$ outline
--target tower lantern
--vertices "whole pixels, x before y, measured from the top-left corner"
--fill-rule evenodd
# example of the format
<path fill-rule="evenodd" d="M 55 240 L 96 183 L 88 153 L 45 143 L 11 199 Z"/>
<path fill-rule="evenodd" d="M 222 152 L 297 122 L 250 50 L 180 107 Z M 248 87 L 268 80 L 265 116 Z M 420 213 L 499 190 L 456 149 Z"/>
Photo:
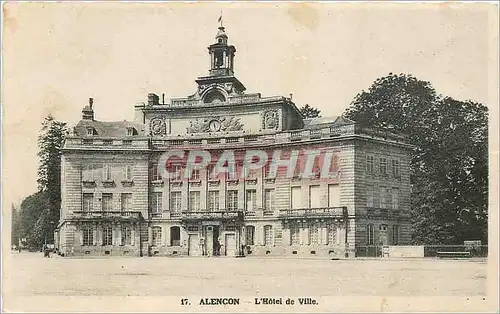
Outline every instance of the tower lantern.
<path fill-rule="evenodd" d="M 210 76 L 219 76 L 234 75 L 234 55 L 236 50 L 234 46 L 228 44 L 228 37 L 225 32 L 225 27 L 221 26 L 218 28 L 218 32 L 215 38 L 216 42 L 208 47 L 210 58 Z"/>

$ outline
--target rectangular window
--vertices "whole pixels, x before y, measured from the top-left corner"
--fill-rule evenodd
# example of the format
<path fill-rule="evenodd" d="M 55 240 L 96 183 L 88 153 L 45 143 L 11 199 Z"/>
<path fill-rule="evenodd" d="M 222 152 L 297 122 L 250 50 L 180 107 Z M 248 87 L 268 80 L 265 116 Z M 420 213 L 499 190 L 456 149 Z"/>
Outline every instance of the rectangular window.
<path fill-rule="evenodd" d="M 268 211 L 274 211 L 275 209 L 275 189 L 265 189 L 264 193 L 265 205 L 265 210 Z"/>
<path fill-rule="evenodd" d="M 309 208 L 317 208 L 321 207 L 320 205 L 321 201 L 320 190 L 320 186 L 318 185 L 312 185 L 314 186 L 309 186 Z"/>
<path fill-rule="evenodd" d="M 193 169 L 191 173 L 191 175 L 190 180 L 197 181 L 201 180 L 200 179 L 200 170 L 198 169 Z"/>
<path fill-rule="evenodd" d="M 368 224 L 367 227 L 367 245 L 373 245 L 374 243 L 374 228 L 372 224 Z"/>
<path fill-rule="evenodd" d="M 369 207 L 374 207 L 374 187 L 370 185 L 369 184 L 366 188 L 366 206 Z"/>
<path fill-rule="evenodd" d="M 338 184 L 332 184 L 328 185 L 328 205 L 330 208 L 333 207 L 340 207 L 340 188 Z"/>
<path fill-rule="evenodd" d="M 392 232 L 392 244 L 394 245 L 398 245 L 399 243 L 399 226 L 397 225 L 393 225 Z"/>
<path fill-rule="evenodd" d="M 219 211 L 219 191 L 209 191 L 208 194 L 208 207 L 207 207 L 210 212 L 214 212 Z"/>
<path fill-rule="evenodd" d="M 257 205 L 256 190 L 246 190 L 246 211 L 254 211 L 257 209 Z"/>
<path fill-rule="evenodd" d="M 121 230 L 121 244 L 124 245 L 131 245 L 132 243 L 132 231 L 130 227 L 122 227 Z"/>
<path fill-rule="evenodd" d="M 113 209 L 113 194 L 109 193 L 103 193 L 102 196 L 102 211 L 112 211 Z"/>
<path fill-rule="evenodd" d="M 91 227 L 87 227 L 82 230 L 83 241 L 83 245 L 85 246 L 89 246 L 94 245 L 94 229 Z"/>
<path fill-rule="evenodd" d="M 236 190 L 228 190 L 227 193 L 227 210 L 232 211 L 236 211 L 238 208 L 238 191 Z"/>
<path fill-rule="evenodd" d="M 189 194 L 189 208 L 187 208 L 191 211 L 197 212 L 200 211 L 200 192 L 198 191 L 190 191 Z"/>
<path fill-rule="evenodd" d="M 267 163 L 264 167 L 264 175 L 266 179 L 273 179 L 271 178 L 270 177 L 270 169 L 271 171 L 270 167 L 271 169 L 270 163 Z"/>
<path fill-rule="evenodd" d="M 272 227 L 271 225 L 267 225 L 265 226 L 264 227 L 264 245 L 269 246 L 269 245 L 273 245 L 273 232 Z"/>
<path fill-rule="evenodd" d="M 171 180 L 174 181 L 180 181 L 181 179 L 181 173 L 182 167 L 179 165 L 173 165 L 170 171 Z"/>
<path fill-rule="evenodd" d="M 387 159 L 385 158 L 380 158 L 379 161 L 379 171 L 381 175 L 387 175 Z"/>
<path fill-rule="evenodd" d="M 386 189 L 386 208 L 392 208 L 393 204 L 393 197 L 392 190 L 390 187 Z"/>
<path fill-rule="evenodd" d="M 102 240 L 103 245 L 106 246 L 113 245 L 112 240 L 113 242 L 113 231 L 112 227 L 108 226 L 107 227 L 103 227 Z"/>
<path fill-rule="evenodd" d="M 218 176 L 216 172 L 216 165 L 214 164 L 210 164 L 208 167 L 207 176 L 208 174 L 208 180 L 214 180 L 218 179 Z"/>
<path fill-rule="evenodd" d="M 373 173 L 374 171 L 374 157 L 370 155 L 366 156 L 366 172 L 369 173 Z"/>
<path fill-rule="evenodd" d="M 302 207 L 302 201 L 301 203 L 302 198 L 301 191 L 301 187 L 297 186 L 295 187 L 291 187 L 291 208 L 294 209 L 298 209 Z"/>
<path fill-rule="evenodd" d="M 132 166 L 130 165 L 125 165 L 123 169 L 123 180 L 128 181 L 132 181 Z"/>
<path fill-rule="evenodd" d="M 94 134 L 94 128 L 90 127 L 87 127 L 86 129 L 88 137 L 89 136 L 93 136 Z"/>
<path fill-rule="evenodd" d="M 157 163 L 153 163 L 152 165 L 151 163 L 151 180 L 154 181 L 161 181 L 162 179 L 162 174 L 160 173 L 158 168 L 159 168 Z"/>
<path fill-rule="evenodd" d="M 85 212 L 89 212 L 93 211 L 93 207 L 94 197 L 93 193 L 84 193 L 83 196 L 83 211 Z"/>
<path fill-rule="evenodd" d="M 130 193 L 122 193 L 121 196 L 121 210 L 125 212 L 126 211 L 131 211 L 132 209 L 132 194 Z"/>
<path fill-rule="evenodd" d="M 392 209 L 398 209 L 399 207 L 399 188 L 392 188 Z"/>
<path fill-rule="evenodd" d="M 151 195 L 151 211 L 153 214 L 157 214 L 162 212 L 163 208 L 162 196 L 162 192 L 153 192 Z"/>
<path fill-rule="evenodd" d="M 300 230 L 298 225 L 295 224 L 290 226 L 290 230 L 291 244 L 299 244 L 300 242 L 300 236 L 299 232 Z"/>
<path fill-rule="evenodd" d="M 160 227 L 153 227 L 152 230 L 152 235 L 153 241 L 152 245 L 155 246 L 161 246 L 162 242 L 162 228 Z"/>
<path fill-rule="evenodd" d="M 251 179 L 256 179 L 257 177 L 257 170 L 255 169 L 246 169 L 245 167 L 244 172 L 245 170 L 245 175 L 246 179 L 253 180 Z"/>
<path fill-rule="evenodd" d="M 182 200 L 182 192 L 178 191 L 176 191 L 170 193 L 170 211 L 174 213 L 179 213 L 181 212 Z"/>
<path fill-rule="evenodd" d="M 254 245 L 254 241 L 255 227 L 253 226 L 246 226 L 246 244 L 249 245 Z"/>
<path fill-rule="evenodd" d="M 92 165 L 84 165 L 82 171 L 82 178 L 84 182 L 91 182 L 95 180 L 94 177 L 94 166 Z"/>
<path fill-rule="evenodd" d="M 334 224 L 329 224 L 327 225 L 328 235 L 328 243 L 331 244 L 332 244 L 336 243 L 337 233 L 337 226 Z"/>
<path fill-rule="evenodd" d="M 111 175 L 111 166 L 107 165 L 104 165 L 103 168 L 103 181 L 110 181 L 112 180 Z"/>
<path fill-rule="evenodd" d="M 379 190 L 380 192 L 380 208 L 387 208 L 387 191 L 386 187 L 381 186 Z"/>
<path fill-rule="evenodd" d="M 394 178 L 399 178 L 400 176 L 400 172 L 399 161 L 397 160 L 392 160 L 392 174 Z"/>
<path fill-rule="evenodd" d="M 313 224 L 309 226 L 309 243 L 312 244 L 318 244 L 319 232 L 318 225 L 317 223 L 313 223 Z"/>

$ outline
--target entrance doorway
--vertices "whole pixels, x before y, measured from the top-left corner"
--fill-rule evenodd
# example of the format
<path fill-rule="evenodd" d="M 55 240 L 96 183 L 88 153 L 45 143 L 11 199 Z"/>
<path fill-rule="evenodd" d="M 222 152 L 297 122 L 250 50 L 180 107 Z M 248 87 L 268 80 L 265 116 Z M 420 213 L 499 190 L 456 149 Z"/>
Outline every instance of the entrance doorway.
<path fill-rule="evenodd" d="M 188 255 L 193 256 L 199 256 L 200 254 L 199 248 L 200 244 L 199 242 L 199 238 L 198 234 L 191 234 L 189 235 L 188 246 Z"/>
<path fill-rule="evenodd" d="M 226 256 L 236 256 L 236 235 L 233 233 L 229 234 L 226 234 L 225 239 Z"/>
<path fill-rule="evenodd" d="M 206 254 L 209 256 L 216 256 L 220 254 L 219 250 L 220 246 L 219 239 L 219 226 L 215 225 L 208 225 L 210 226 L 206 226 Z"/>

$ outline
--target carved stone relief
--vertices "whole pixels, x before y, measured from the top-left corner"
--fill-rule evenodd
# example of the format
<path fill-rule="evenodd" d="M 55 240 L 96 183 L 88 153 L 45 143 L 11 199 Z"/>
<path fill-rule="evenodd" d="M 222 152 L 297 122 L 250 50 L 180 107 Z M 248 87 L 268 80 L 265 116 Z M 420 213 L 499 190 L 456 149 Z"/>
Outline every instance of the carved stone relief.
<path fill-rule="evenodd" d="M 263 129 L 277 129 L 279 126 L 279 120 L 278 111 L 276 110 L 269 110 L 265 112 L 263 116 Z"/>
<path fill-rule="evenodd" d="M 155 117 L 150 120 L 150 131 L 153 136 L 165 135 L 166 133 L 166 124 L 164 119 L 160 117 Z"/>
<path fill-rule="evenodd" d="M 212 118 L 200 118 L 190 121 L 189 125 L 186 129 L 186 133 L 198 133 L 215 132 L 234 131 L 238 131 L 243 129 L 243 125 L 240 120 L 240 118 L 234 117 L 214 117 Z"/>

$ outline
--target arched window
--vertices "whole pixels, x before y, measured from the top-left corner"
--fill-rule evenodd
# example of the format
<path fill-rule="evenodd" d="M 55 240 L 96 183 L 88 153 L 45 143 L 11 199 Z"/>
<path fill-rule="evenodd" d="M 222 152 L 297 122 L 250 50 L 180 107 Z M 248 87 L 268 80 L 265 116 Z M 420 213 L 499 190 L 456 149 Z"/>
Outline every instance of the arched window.
<path fill-rule="evenodd" d="M 204 98 L 204 103 L 210 103 L 225 102 L 226 100 L 224 96 L 221 92 L 216 89 L 214 89 L 206 94 Z"/>
<path fill-rule="evenodd" d="M 173 246 L 180 246 L 180 227 L 176 226 L 174 226 L 170 228 L 170 245 Z"/>

